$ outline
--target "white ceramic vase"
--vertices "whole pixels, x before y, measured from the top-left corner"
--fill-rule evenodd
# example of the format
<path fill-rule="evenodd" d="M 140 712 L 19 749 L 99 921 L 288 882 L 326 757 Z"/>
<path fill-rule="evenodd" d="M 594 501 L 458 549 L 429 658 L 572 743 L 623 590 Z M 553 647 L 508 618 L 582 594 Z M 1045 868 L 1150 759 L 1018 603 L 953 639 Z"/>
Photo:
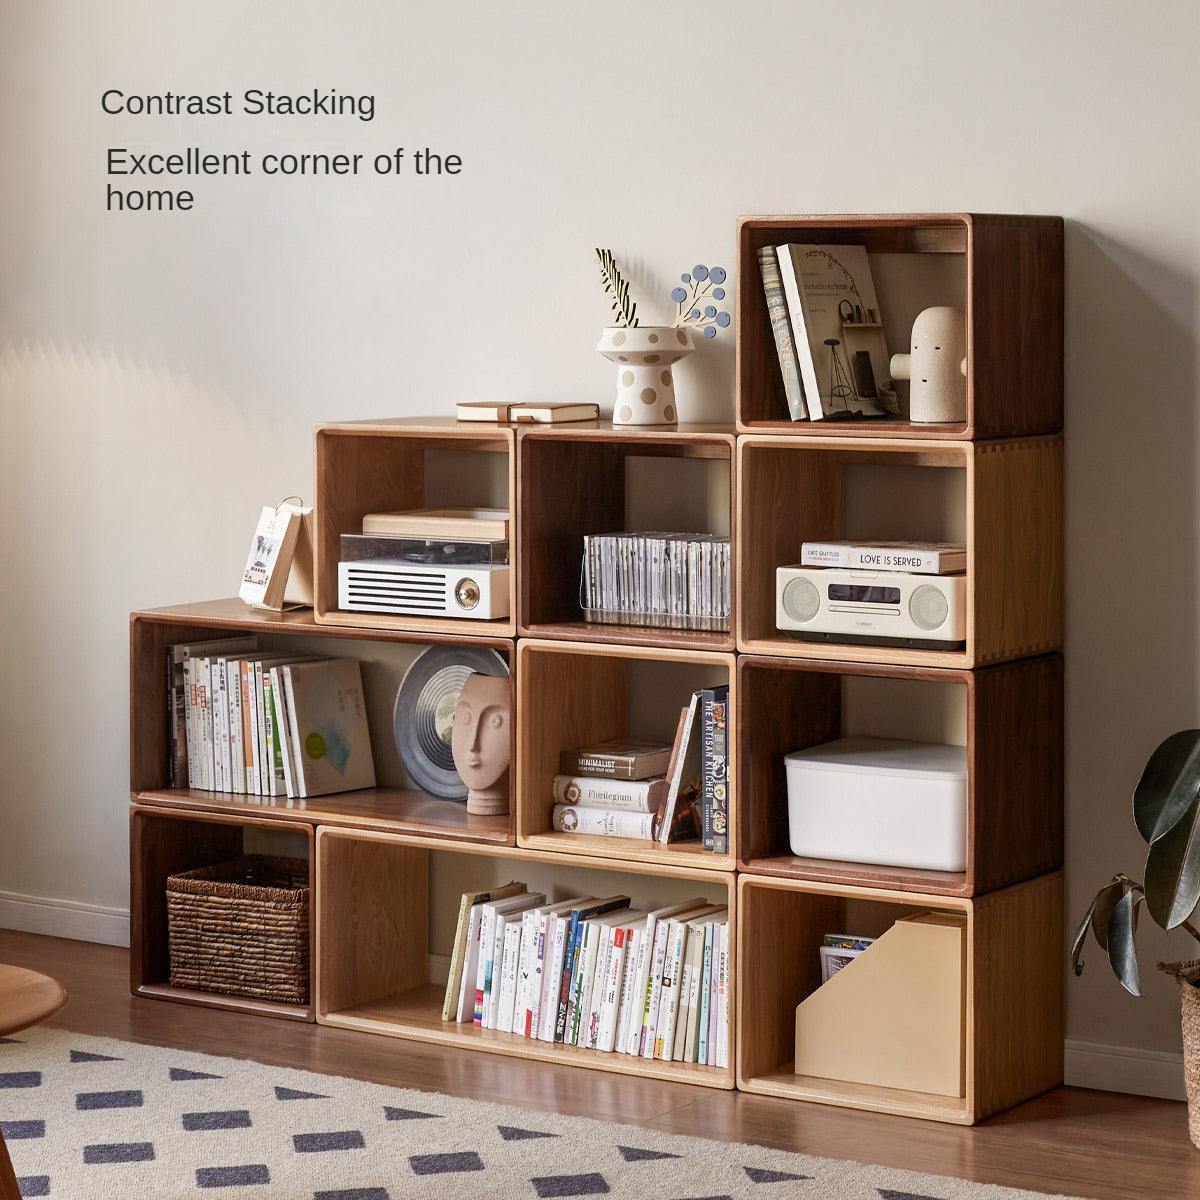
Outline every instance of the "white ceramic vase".
<path fill-rule="evenodd" d="M 613 419 L 614 425 L 671 425 L 678 421 L 673 375 L 673 366 L 695 347 L 687 330 L 673 327 L 639 326 L 634 328 L 610 327 L 604 329 L 596 350 L 617 366 L 617 377 Z"/>

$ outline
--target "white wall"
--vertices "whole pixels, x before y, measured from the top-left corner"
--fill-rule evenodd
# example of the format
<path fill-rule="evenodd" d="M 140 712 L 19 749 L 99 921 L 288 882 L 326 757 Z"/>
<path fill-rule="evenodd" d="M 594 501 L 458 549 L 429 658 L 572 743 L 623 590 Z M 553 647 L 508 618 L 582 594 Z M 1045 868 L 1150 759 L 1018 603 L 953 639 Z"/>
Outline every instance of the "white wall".
<path fill-rule="evenodd" d="M 1147 753 L 1166 732 L 1197 723 L 1196 272 L 1200 178 L 1194 146 L 1200 13 L 1191 3 L 966 5 L 938 0 L 778 3 L 445 5 L 211 0 L 205 5 L 17 1 L 0 9 L 0 144 L 3 148 L 0 285 L 0 590 L 0 911 L 12 924 L 46 917 L 17 898 L 65 899 L 98 936 L 117 930 L 126 901 L 127 614 L 129 609 L 232 593 L 259 504 L 311 488 L 310 429 L 317 420 L 448 411 L 458 398 L 607 398 L 611 370 L 592 350 L 607 313 L 591 259 L 592 246 L 611 245 L 648 299 L 696 260 L 732 266 L 738 213 L 963 210 L 1062 213 L 1068 220 L 1068 863 L 1072 914 L 1114 869 L 1141 870 L 1127 799 Z M 194 212 L 159 216 L 104 213 L 104 150 L 127 142 L 155 148 L 392 150 L 430 147 L 463 156 L 455 179 L 200 180 Z M 1188 949 L 1149 930 L 1142 959 L 1150 998 L 1125 998 L 1094 951 L 1087 975 L 1068 984 L 1071 1044 L 1125 1047 L 1160 1088 L 1177 1075 L 1178 1006 L 1152 962 Z M 376 95 L 376 119 L 116 118 L 99 111 L 102 90 L 138 92 L 333 88 Z M 732 346 L 701 350 L 680 373 L 684 418 L 731 416 Z M 1148 619 L 1129 579 L 1153 571 L 1164 584 Z M 1074 1055 L 1120 1083 L 1125 1059 Z"/>

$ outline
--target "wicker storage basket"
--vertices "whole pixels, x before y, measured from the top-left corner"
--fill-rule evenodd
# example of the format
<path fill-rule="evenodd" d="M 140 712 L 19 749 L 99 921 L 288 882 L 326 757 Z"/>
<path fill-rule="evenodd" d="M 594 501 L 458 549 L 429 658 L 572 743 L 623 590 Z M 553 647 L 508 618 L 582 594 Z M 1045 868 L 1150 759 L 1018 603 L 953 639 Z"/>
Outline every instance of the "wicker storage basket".
<path fill-rule="evenodd" d="M 171 985 L 181 987 L 305 1005 L 309 998 L 309 865 L 305 860 L 251 855 L 233 861 L 171 875 L 166 882 Z"/>
<path fill-rule="evenodd" d="M 1200 985 L 1200 960 L 1158 964 L 1159 969 L 1175 977 L 1180 984 L 1182 1029 L 1186 1092 L 1188 1101 L 1189 1133 L 1194 1145 L 1200 1149 Z"/>

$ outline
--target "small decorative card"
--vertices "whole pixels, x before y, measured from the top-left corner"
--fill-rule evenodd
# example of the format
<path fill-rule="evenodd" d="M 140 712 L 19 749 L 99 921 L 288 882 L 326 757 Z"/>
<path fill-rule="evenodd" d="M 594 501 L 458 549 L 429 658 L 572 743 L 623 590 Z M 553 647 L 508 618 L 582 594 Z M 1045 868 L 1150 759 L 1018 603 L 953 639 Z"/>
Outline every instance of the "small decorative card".
<path fill-rule="evenodd" d="M 276 611 L 313 605 L 312 508 L 290 502 L 299 497 L 290 497 L 276 506 L 263 506 L 255 532 L 239 591 L 240 598 L 254 607 Z"/>

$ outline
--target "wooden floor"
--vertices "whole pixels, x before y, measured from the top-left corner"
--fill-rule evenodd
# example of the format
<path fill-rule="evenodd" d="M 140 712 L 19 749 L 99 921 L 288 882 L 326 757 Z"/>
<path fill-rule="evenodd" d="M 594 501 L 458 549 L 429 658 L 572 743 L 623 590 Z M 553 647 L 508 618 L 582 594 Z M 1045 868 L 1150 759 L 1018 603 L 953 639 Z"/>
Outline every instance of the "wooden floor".
<path fill-rule="evenodd" d="M 972 1129 L 667 1083 L 402 1042 L 372 1035 L 131 997 L 128 990 L 127 952 L 113 948 L 0 930 L 0 961 L 42 970 L 66 984 L 71 1000 L 50 1024 L 77 1031 L 182 1048 L 551 1111 L 617 1120 L 649 1128 L 722 1140 L 745 1141 L 827 1157 L 851 1159 L 1072 1196 L 1142 1200 L 1160 1197 L 1200 1197 L 1200 1156 L 1188 1139 L 1184 1104 L 1062 1087 Z"/>

